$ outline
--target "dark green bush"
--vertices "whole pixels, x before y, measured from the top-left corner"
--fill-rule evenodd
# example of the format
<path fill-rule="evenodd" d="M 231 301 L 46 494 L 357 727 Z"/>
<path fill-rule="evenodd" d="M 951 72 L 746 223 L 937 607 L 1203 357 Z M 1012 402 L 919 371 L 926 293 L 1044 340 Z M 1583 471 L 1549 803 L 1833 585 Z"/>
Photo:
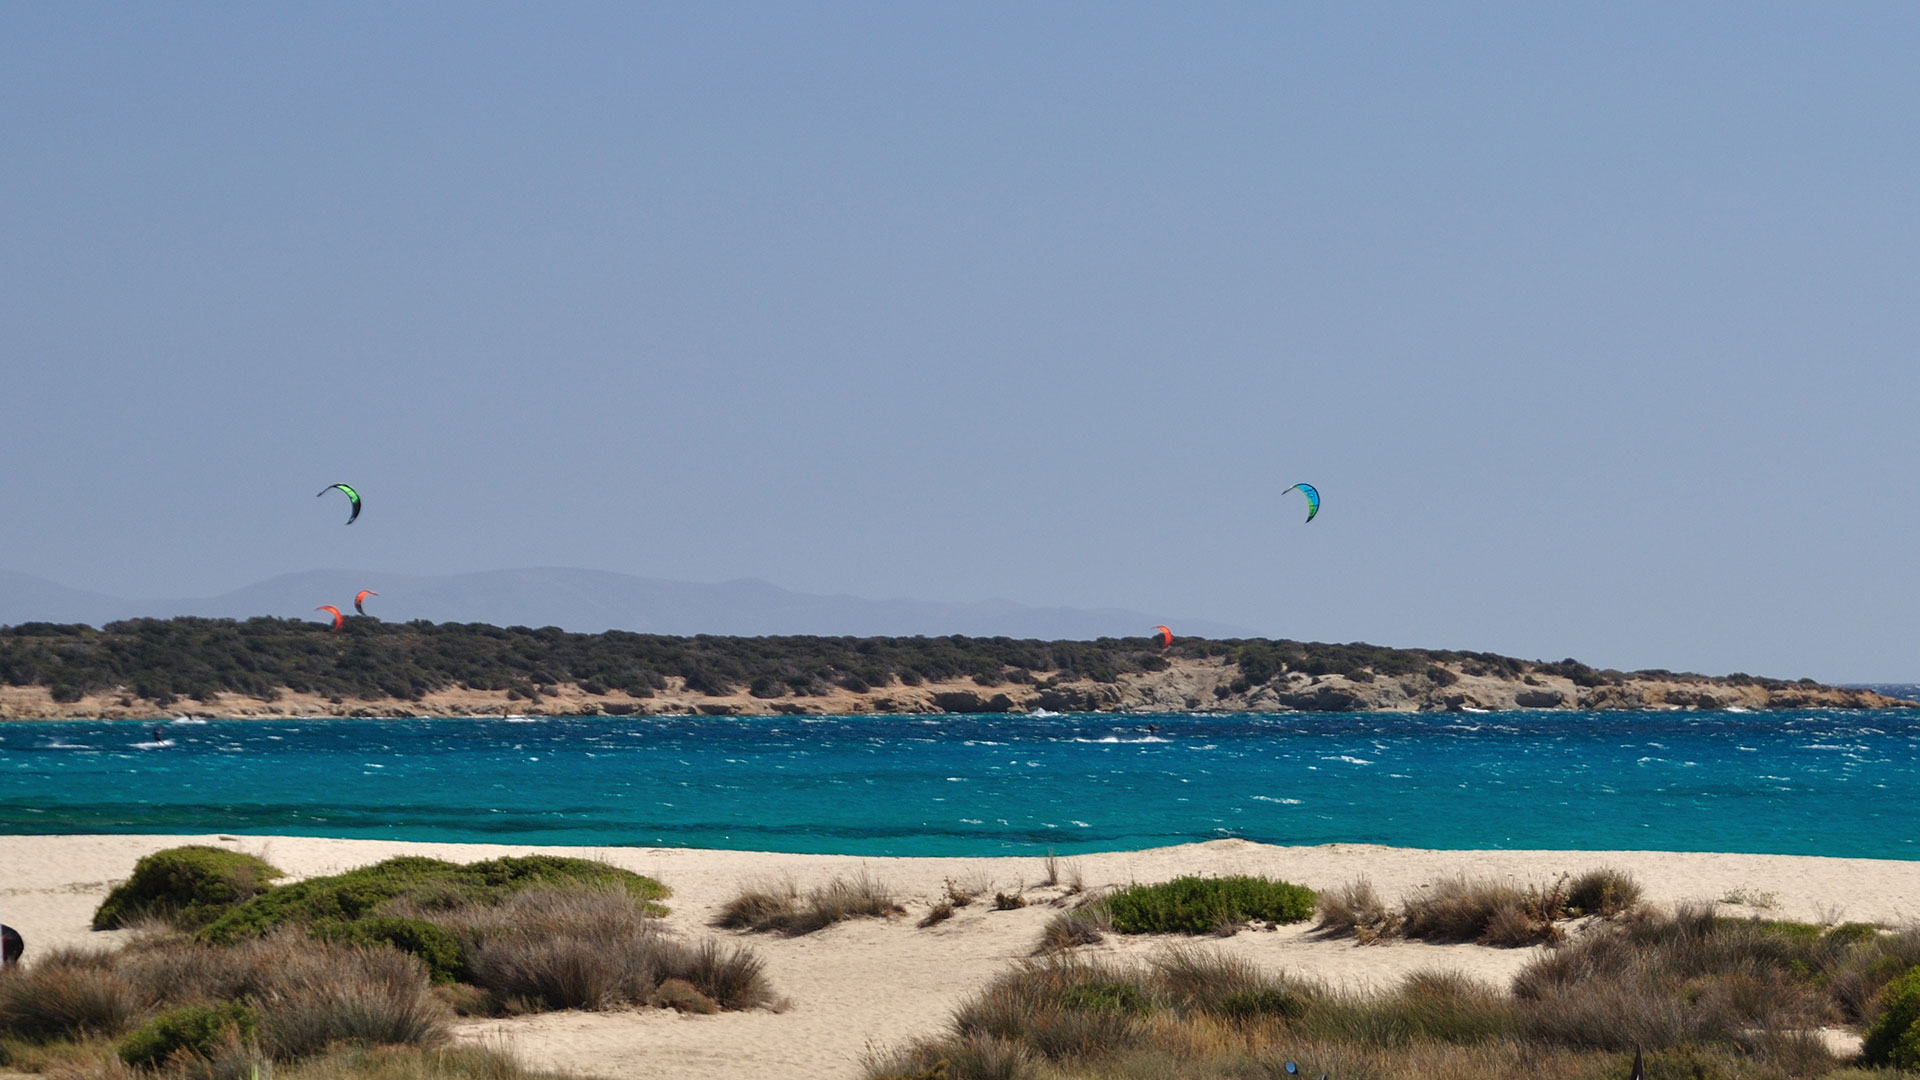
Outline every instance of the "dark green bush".
<path fill-rule="evenodd" d="M 422 919 L 385 916 L 373 916 L 350 922 L 324 922 L 314 925 L 313 933 L 322 939 L 357 945 L 387 945 L 416 957 L 425 963 L 432 981 L 444 983 L 466 980 L 467 974 L 467 954 L 456 935 L 439 925 Z"/>
<path fill-rule="evenodd" d="M 1823 940 L 1834 945 L 1846 946 L 1876 939 L 1881 936 L 1880 929 L 1872 924 L 1856 922 L 1848 922 L 1833 926 L 1824 933 Z"/>
<path fill-rule="evenodd" d="M 194 929 L 209 923 L 228 910 L 269 890 L 271 880 L 282 876 L 282 872 L 253 855 L 202 845 L 191 845 L 158 851 L 137 861 L 131 878 L 113 889 L 95 913 L 92 924 L 95 930 L 117 929 L 141 917 L 160 918 L 182 929 Z"/>
<path fill-rule="evenodd" d="M 1294 923 L 1310 918 L 1315 912 L 1316 894 L 1306 887 L 1257 876 L 1240 875 L 1215 878 L 1184 876 L 1164 883 L 1134 885 L 1110 895 L 1099 902 L 1110 918 L 1114 931 L 1121 933 L 1215 933 L 1255 919 L 1276 923 Z"/>
<path fill-rule="evenodd" d="M 1883 1012 L 1867 1033 L 1863 1049 L 1863 1058 L 1870 1065 L 1888 1065 L 1907 1070 L 1920 1069 L 1920 967 L 1915 967 L 1886 987 L 1882 994 Z"/>
<path fill-rule="evenodd" d="M 1273 987 L 1259 988 L 1234 991 L 1223 996 L 1215 1008 L 1216 1013 L 1225 1019 L 1244 1022 L 1270 1019 L 1296 1019 L 1305 1014 L 1307 1002 L 1297 993 Z"/>
<path fill-rule="evenodd" d="M 222 1045 L 254 1037 L 259 1027 L 259 1015 L 253 1007 L 238 1000 L 215 1005 L 191 1005 L 163 1012 L 125 1037 L 118 1046 L 119 1056 L 131 1066 L 151 1068 L 161 1065 L 179 1051 L 210 1058 Z"/>
<path fill-rule="evenodd" d="M 1144 1015 L 1152 1010 L 1148 998 L 1139 986 L 1129 981 L 1089 982 L 1070 983 L 1059 989 L 1056 1001 L 1063 1008 L 1091 1011 L 1111 1011 L 1139 1015 Z"/>

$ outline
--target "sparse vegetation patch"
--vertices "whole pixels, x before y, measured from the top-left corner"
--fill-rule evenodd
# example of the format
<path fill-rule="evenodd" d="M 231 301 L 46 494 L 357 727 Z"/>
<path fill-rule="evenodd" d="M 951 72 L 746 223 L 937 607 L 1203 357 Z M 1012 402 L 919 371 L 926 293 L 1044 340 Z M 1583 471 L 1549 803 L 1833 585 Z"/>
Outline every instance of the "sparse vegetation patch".
<path fill-rule="evenodd" d="M 1810 935 L 1764 922 L 1716 919 L 1707 910 L 1686 909 L 1661 915 L 1641 911 L 1592 925 L 1576 942 L 1537 954 L 1514 981 L 1511 992 L 1450 972 L 1416 972 L 1385 992 L 1362 993 L 1295 980 L 1213 950 L 1192 947 L 1160 953 L 1144 964 L 1066 952 L 1023 962 L 959 1008 L 947 1031 L 868 1060 L 866 1080 L 937 1076 L 950 1080 L 1087 1078 L 1145 1080 L 1174 1076 L 1220 1080 L 1287 1075 L 1282 1063 L 1295 1060 L 1302 1075 L 1366 1076 L 1388 1080 L 1483 1077 L 1619 1078 L 1627 1075 L 1636 1049 L 1643 1053 L 1650 1079 L 1775 1080 L 1796 1077 L 1860 1080 L 1897 1074 L 1847 1070 L 1812 1032 L 1835 1024 L 1874 1025 L 1868 1056 L 1882 1068 L 1913 1068 L 1895 1054 L 1920 1014 L 1920 932 L 1888 933 L 1827 928 Z M 1358 912 L 1378 909 L 1355 889 L 1335 901 Z"/>
<path fill-rule="evenodd" d="M 272 867 L 219 849 L 189 848 L 157 853 L 104 906 L 103 923 L 138 922 L 137 934 L 118 952 L 51 949 L 29 966 L 0 972 L 0 1065 L 119 1079 L 158 1074 L 172 1080 L 240 1080 L 253 1075 L 338 1080 L 368 1075 L 404 1080 L 455 1074 L 474 1080 L 517 1080 L 529 1074 L 505 1057 L 478 1051 L 433 1052 L 446 1042 L 454 1011 L 498 1015 L 558 1008 L 661 1007 L 692 1013 L 756 1007 L 773 1001 L 760 960 L 744 947 L 709 940 L 691 944 L 660 930 L 660 883 L 597 862 L 539 857 L 500 859 L 465 865 L 409 857 L 284 886 L 271 885 Z"/>

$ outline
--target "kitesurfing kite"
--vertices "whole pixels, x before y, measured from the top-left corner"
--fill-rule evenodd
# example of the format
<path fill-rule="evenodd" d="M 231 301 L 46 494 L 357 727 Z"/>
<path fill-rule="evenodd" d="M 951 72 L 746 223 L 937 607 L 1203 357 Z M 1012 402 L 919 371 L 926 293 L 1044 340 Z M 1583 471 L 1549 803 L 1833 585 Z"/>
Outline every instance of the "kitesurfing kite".
<path fill-rule="evenodd" d="M 1296 489 L 1302 491 L 1308 501 L 1309 513 L 1306 522 L 1311 522 L 1320 508 L 1320 498 L 1316 489 L 1312 484 L 1298 483 L 1286 490 L 1283 494 Z M 356 500 L 356 514 L 358 505 Z"/>
<path fill-rule="evenodd" d="M 1160 640 L 1159 648 L 1163 651 L 1171 647 L 1173 636 L 1170 628 L 1164 625 L 1155 626 L 1156 635 Z"/>
<path fill-rule="evenodd" d="M 363 606 L 364 599 L 370 596 L 378 596 L 379 594 L 372 590 L 362 590 L 354 597 L 354 605 L 357 613 L 361 615 L 365 614 Z"/>
<path fill-rule="evenodd" d="M 362 508 L 362 499 L 358 492 L 352 487 L 343 483 L 337 483 L 328 486 L 318 493 L 316 497 L 324 496 L 327 491 L 338 489 L 344 492 L 351 501 L 351 513 L 347 524 L 351 525 L 358 517 Z"/>
<path fill-rule="evenodd" d="M 344 618 L 341 612 L 333 605 L 323 605 L 315 608 L 316 611 L 322 611 L 331 613 L 333 620 L 332 632 L 338 633 L 344 625 Z"/>

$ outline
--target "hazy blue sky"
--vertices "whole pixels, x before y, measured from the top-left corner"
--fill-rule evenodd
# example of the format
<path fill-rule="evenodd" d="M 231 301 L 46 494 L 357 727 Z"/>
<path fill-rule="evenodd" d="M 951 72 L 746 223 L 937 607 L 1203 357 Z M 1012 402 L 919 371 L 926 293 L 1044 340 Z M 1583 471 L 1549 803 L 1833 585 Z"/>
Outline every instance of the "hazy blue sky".
<path fill-rule="evenodd" d="M 1920 395 L 1920 7 L 1900 4 L 990 5 L 0 5 L 0 494 L 9 508 L 0 566 L 125 596 L 204 595 L 291 570 L 341 565 L 415 574 L 558 564 L 704 582 L 755 575 L 803 591 L 1128 608 L 1241 623 L 1278 636 L 1487 650 L 1596 663 L 1848 679 L 1918 677 Z M 366 494 L 360 523 L 314 491 L 339 479 Z M 1325 509 L 1306 525 L 1297 480 L 1319 484 Z"/>

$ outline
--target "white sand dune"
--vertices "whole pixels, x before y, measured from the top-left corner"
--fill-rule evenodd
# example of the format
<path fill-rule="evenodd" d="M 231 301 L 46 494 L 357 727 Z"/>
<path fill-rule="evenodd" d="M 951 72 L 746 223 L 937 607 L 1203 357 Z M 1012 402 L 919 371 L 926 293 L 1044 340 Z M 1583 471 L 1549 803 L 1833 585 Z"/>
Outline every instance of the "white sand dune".
<path fill-rule="evenodd" d="M 667 925 L 677 934 L 746 940 L 764 959 L 775 990 L 792 1002 L 787 1009 L 700 1017 L 655 1010 L 602 1013 L 564 1012 L 514 1020 L 462 1022 L 458 1037 L 512 1048 L 533 1064 L 604 1077 L 709 1080 L 773 1076 L 841 1080 L 858 1076 L 862 1051 L 937 1031 L 957 1004 L 1029 952 L 1066 890 L 1044 885 L 1040 858 L 872 858 L 656 848 L 556 848 L 273 837 L 117 836 L 0 836 L 0 918 L 25 934 L 29 957 L 58 944 L 114 945 L 121 935 L 88 930 L 93 909 L 142 854 L 185 843 L 209 843 L 258 854 L 297 877 L 336 872 L 405 852 L 463 861 L 535 851 L 591 857 L 655 877 L 674 889 Z M 1457 872 L 1529 883 L 1604 865 L 1628 869 L 1653 903 L 1720 900 L 1734 893 L 1770 902 L 1767 908 L 1722 904 L 1728 911 L 1804 920 L 1852 920 L 1906 925 L 1920 915 L 1920 862 L 1710 853 L 1537 851 L 1434 851 L 1345 844 L 1290 848 L 1226 840 L 1149 850 L 1062 858 L 1062 878 L 1077 875 L 1090 890 L 1192 874 L 1262 873 L 1325 890 L 1365 876 L 1389 902 Z M 1409 971 L 1440 966 L 1503 984 L 1534 951 L 1400 942 L 1366 947 L 1313 939 L 1304 926 L 1209 941 L 1267 967 L 1355 987 L 1388 985 Z M 791 879 L 802 888 L 862 871 L 890 886 L 909 908 L 905 919 L 855 921 L 795 939 L 715 931 L 706 924 L 743 884 Z M 933 928 L 916 929 L 914 921 L 943 895 L 948 878 L 991 891 L 1024 891 L 1032 906 L 1002 912 L 978 901 Z M 1145 956 L 1164 941 L 1111 939 L 1096 950 Z"/>

